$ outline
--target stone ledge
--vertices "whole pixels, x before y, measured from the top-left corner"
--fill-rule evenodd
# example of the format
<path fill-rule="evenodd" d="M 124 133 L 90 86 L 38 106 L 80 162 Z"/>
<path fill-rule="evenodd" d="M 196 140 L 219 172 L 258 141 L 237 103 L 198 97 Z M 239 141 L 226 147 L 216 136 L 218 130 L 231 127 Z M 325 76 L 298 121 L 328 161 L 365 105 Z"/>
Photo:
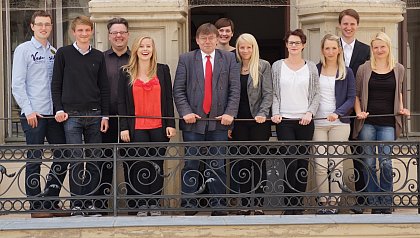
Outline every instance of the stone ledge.
<path fill-rule="evenodd" d="M 188 217 L 190 216 L 172 216 L 150 217 L 121 216 L 115 217 L 77 217 L 37 219 L 25 218 L 1 219 L 0 227 L 0 231 L 25 230 L 64 229 L 97 228 L 112 228 L 135 227 L 165 227 L 188 226 L 255 226 L 290 225 L 332 225 L 336 224 L 345 225 L 381 225 L 385 224 L 390 225 L 415 224 L 420 227 L 420 215 L 373 215 L 369 214 L 359 215 L 341 214 L 343 215 L 303 215 L 299 216 L 281 215 L 249 216 L 230 216 L 222 217 L 200 216 Z"/>

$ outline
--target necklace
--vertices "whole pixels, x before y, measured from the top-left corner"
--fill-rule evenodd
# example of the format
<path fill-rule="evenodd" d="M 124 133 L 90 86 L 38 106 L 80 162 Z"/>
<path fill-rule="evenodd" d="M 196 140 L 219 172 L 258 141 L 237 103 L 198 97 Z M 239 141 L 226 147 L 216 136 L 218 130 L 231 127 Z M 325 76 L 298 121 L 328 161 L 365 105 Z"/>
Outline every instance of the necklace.
<path fill-rule="evenodd" d="M 248 72 L 249 70 L 250 69 L 246 69 L 242 68 L 243 73 L 244 72 Z"/>

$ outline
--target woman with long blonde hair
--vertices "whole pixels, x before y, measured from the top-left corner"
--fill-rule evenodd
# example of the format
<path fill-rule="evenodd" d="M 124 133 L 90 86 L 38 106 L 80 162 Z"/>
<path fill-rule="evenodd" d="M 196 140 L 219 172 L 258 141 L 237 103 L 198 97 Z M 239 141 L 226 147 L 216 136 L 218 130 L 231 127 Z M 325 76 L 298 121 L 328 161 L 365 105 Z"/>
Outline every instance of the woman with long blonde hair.
<path fill-rule="evenodd" d="M 232 134 L 232 139 L 236 141 L 268 141 L 271 133 L 270 129 L 271 125 L 266 119 L 270 117 L 270 110 L 272 103 L 272 89 L 271 66 L 267 61 L 260 59 L 258 44 L 254 36 L 246 33 L 239 36 L 236 43 L 236 51 L 237 58 L 241 65 L 240 82 L 241 80 L 241 90 L 238 114 L 236 118 L 245 119 L 254 119 L 254 121 L 239 121 L 235 122 Z M 239 178 L 240 190 L 241 193 L 251 193 L 252 190 L 262 194 L 264 185 L 266 180 L 266 172 L 265 159 L 243 159 L 239 161 L 239 169 L 248 171 L 251 177 L 252 166 L 253 168 L 254 185 L 250 177 L 244 178 Z M 261 207 L 263 206 L 263 198 L 253 199 L 242 199 L 242 205 Z M 251 214 L 251 210 L 240 210 L 239 215 L 247 215 Z M 264 213 L 261 209 L 254 210 L 254 215 L 263 215 Z M 251 155 L 257 152 L 250 151 Z"/>
<path fill-rule="evenodd" d="M 154 40 L 148 36 L 137 38 L 133 44 L 130 59 L 127 65 L 123 66 L 120 74 L 118 98 L 118 113 L 122 116 L 136 116 L 136 118 L 130 117 L 121 118 L 120 125 L 120 136 L 122 141 L 127 142 L 168 142 L 176 133 L 174 119 L 161 119 L 161 117 L 174 117 L 171 77 L 168 65 L 157 63 L 157 55 Z M 132 187 L 126 191 L 136 191 L 126 195 L 143 195 L 147 194 L 160 195 L 163 188 L 163 160 L 153 160 L 147 161 L 141 158 L 141 161 L 127 161 L 124 165 L 128 172 L 129 181 L 127 185 Z M 129 200 L 128 205 L 129 209 L 135 209 L 139 210 L 136 216 L 145 216 L 149 215 L 154 216 L 160 215 L 159 207 L 160 201 L 157 199 L 145 199 L 137 200 Z M 149 148 L 141 147 L 130 150 L 134 154 L 128 153 L 128 156 L 146 157 L 155 156 L 160 156 L 165 154 L 165 148 Z"/>
<path fill-rule="evenodd" d="M 326 34 L 321 41 L 321 63 L 317 64 L 319 75 L 321 99 L 315 118 L 327 118 L 323 120 L 315 120 L 315 128 L 313 138 L 314 141 L 347 141 L 350 134 L 350 119 L 341 117 L 348 116 L 351 112 L 353 108 L 355 97 L 355 81 L 353 73 L 351 69 L 345 66 L 343 55 L 343 50 L 340 44 L 340 38 L 332 34 Z M 335 207 L 339 201 L 339 195 L 342 191 L 343 179 L 343 158 L 315 158 L 315 171 L 317 188 L 319 193 L 327 193 L 338 194 L 334 196 L 322 196 L 318 198 L 319 205 L 326 207 L 318 210 L 317 214 L 337 214 L 338 210 Z M 325 150 L 328 150 L 328 154 L 336 154 L 343 155 L 345 152 L 343 147 L 328 146 L 326 147 L 320 146 L 316 148 L 316 152 L 320 154 L 327 154 Z"/>
<path fill-rule="evenodd" d="M 396 62 L 393 56 L 391 40 L 384 32 L 378 32 L 373 38 L 370 43 L 371 49 L 371 59 L 359 67 L 356 77 L 356 98 L 354 106 L 357 118 L 354 126 L 353 137 L 363 141 L 393 141 L 398 138 L 402 130 L 402 116 L 410 116 L 409 110 L 404 108 L 403 99 L 403 83 L 405 71 L 404 66 Z M 386 156 L 376 158 L 374 155 L 376 149 L 375 146 L 364 146 L 364 154 L 372 156 L 371 157 L 362 159 L 365 164 L 363 173 L 366 183 L 366 192 L 371 193 L 376 193 L 380 192 L 391 193 L 393 190 L 393 182 L 392 161 L 389 156 L 393 153 L 391 146 L 379 145 L 377 149 L 381 154 L 385 154 Z M 392 214 L 392 195 L 367 195 L 368 202 L 372 207 L 372 214 Z M 380 179 L 377 178 L 377 160 L 379 160 Z M 369 117 L 369 115 L 388 115 L 393 113 L 393 116 Z M 376 207 L 387 207 L 385 208 L 374 208 Z"/>

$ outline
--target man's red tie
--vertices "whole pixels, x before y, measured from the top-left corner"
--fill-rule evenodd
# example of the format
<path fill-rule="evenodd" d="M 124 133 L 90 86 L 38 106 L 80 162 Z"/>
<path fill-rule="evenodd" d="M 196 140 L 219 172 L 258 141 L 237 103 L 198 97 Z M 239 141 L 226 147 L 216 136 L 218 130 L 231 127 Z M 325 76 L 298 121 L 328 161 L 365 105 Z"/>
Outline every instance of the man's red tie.
<path fill-rule="evenodd" d="M 212 96 L 212 66 L 209 55 L 207 55 L 206 58 L 207 58 L 205 72 L 205 87 L 204 94 L 203 107 L 204 113 L 209 114 L 211 108 Z"/>

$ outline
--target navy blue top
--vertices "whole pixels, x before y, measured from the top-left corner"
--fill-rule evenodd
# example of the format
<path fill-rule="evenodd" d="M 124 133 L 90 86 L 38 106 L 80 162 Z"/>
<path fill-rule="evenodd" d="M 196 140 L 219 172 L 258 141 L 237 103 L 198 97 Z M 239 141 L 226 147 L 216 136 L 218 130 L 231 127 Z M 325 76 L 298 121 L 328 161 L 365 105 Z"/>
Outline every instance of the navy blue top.
<path fill-rule="evenodd" d="M 347 70 L 345 79 L 341 80 L 335 80 L 335 88 L 336 110 L 333 112 L 338 115 L 341 122 L 346 123 L 350 123 L 350 118 L 341 118 L 341 117 L 350 115 L 351 112 L 354 106 L 355 98 L 356 94 L 355 85 L 355 80 L 353 72 L 351 68 L 346 67 L 346 71 Z M 319 75 L 321 72 L 322 64 L 318 62 L 317 66 Z M 338 77 L 338 72 L 337 75 Z"/>

